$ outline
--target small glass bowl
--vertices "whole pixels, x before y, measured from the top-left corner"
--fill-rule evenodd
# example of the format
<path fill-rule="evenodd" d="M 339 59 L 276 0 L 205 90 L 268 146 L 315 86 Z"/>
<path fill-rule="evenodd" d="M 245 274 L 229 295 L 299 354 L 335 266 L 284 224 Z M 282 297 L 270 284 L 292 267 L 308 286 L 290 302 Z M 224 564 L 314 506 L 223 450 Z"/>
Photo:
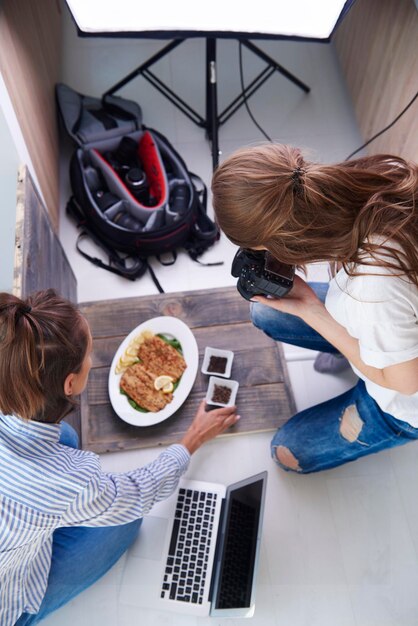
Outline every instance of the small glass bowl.
<path fill-rule="evenodd" d="M 235 404 L 236 397 L 239 386 L 238 381 L 212 376 L 209 379 L 209 383 L 205 400 L 207 404 L 218 406 L 231 406 Z M 223 403 L 214 401 L 212 399 L 215 389 L 215 385 L 223 387 L 226 387 L 231 390 L 231 394 L 229 399 L 227 403 Z"/>
<path fill-rule="evenodd" d="M 202 365 L 201 372 L 210 376 L 219 376 L 229 378 L 231 374 L 232 362 L 233 362 L 234 354 L 232 351 L 219 349 L 210 347 L 206 347 Z M 208 371 L 209 366 L 211 357 L 219 357 L 226 358 L 226 364 L 224 372 L 212 371 Z"/>

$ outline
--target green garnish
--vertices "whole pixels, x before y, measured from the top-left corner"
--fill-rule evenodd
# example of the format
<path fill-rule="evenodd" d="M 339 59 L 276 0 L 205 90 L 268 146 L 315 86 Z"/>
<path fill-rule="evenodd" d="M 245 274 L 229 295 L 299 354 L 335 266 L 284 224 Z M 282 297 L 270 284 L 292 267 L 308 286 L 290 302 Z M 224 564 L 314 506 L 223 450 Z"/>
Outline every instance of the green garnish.
<path fill-rule="evenodd" d="M 176 338 L 170 339 L 163 334 L 157 334 L 157 336 L 177 350 L 182 356 L 183 354 L 182 347 L 180 343 Z"/>

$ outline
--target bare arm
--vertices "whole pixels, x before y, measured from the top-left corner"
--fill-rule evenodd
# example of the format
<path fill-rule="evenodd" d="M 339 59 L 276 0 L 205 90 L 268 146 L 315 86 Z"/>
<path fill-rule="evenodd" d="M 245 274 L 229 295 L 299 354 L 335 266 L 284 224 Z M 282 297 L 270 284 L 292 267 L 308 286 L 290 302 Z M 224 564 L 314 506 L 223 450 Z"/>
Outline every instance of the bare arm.
<path fill-rule="evenodd" d="M 192 454 L 204 443 L 212 439 L 223 432 L 238 421 L 239 417 L 236 412 L 236 406 L 231 406 L 219 408 L 212 411 L 207 411 L 205 407 L 205 402 L 203 399 L 199 406 L 195 417 L 180 443 Z"/>
<path fill-rule="evenodd" d="M 280 299 L 270 299 L 259 296 L 252 298 L 255 300 L 278 310 L 298 316 L 319 333 L 336 348 L 363 374 L 370 380 L 383 387 L 395 390 L 402 394 L 411 395 L 418 391 L 418 358 L 379 369 L 366 364 L 361 360 L 358 340 L 354 338 L 329 314 L 324 305 L 316 296 L 310 287 L 300 277 L 296 277 L 294 287 L 287 297 Z"/>

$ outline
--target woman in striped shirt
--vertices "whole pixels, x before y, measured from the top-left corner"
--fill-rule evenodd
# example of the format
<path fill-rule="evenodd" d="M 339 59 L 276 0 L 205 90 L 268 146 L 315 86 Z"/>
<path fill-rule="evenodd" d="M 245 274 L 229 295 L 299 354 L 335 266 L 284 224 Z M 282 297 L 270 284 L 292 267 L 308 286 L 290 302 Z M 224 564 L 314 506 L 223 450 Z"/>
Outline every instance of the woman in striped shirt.
<path fill-rule="evenodd" d="M 5 626 L 24 626 L 35 624 L 96 581 L 114 564 L 136 538 L 142 519 L 156 502 L 171 495 L 188 466 L 190 455 L 204 443 L 222 432 L 237 421 L 236 407 L 226 407 L 206 413 L 204 402 L 199 406 L 195 419 L 180 443 L 168 447 L 153 463 L 126 473 L 103 473 L 98 455 L 77 449 L 77 436 L 74 430 L 62 420 L 75 405 L 74 397 L 80 394 L 86 386 L 91 364 L 92 340 L 87 322 L 74 305 L 50 290 L 35 293 L 24 301 L 5 293 L 0 293 L 0 625 Z"/>

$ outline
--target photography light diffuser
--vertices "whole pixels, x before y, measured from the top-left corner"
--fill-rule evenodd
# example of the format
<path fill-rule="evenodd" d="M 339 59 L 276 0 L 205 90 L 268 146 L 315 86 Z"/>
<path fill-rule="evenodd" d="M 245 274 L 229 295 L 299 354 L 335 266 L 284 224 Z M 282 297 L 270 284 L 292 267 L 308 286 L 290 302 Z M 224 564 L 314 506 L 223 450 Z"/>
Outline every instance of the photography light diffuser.
<path fill-rule="evenodd" d="M 184 0 L 161 0 L 157 2 L 141 2 L 137 0 L 67 0 L 67 4 L 81 34 L 89 36 L 129 36 L 140 35 L 144 37 L 199 36 L 236 37 L 242 33 L 250 37 L 273 38 L 298 38 L 310 40 L 329 40 L 337 22 L 352 4 L 353 0 L 242 0 L 211 0 L 207 2 Z"/>

